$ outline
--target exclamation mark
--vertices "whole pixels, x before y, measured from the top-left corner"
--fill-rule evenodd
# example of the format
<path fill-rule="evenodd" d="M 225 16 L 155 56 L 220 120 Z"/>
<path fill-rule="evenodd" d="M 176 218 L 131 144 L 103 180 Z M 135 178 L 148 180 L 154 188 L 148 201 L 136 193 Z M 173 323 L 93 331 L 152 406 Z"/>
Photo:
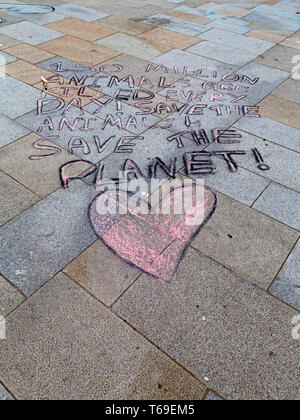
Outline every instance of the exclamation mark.
<path fill-rule="evenodd" d="M 265 165 L 264 160 L 261 155 L 257 148 L 253 148 L 255 149 L 252 149 L 254 155 L 257 162 L 259 163 L 258 168 L 263 171 L 270 170 L 270 168 L 266 163 Z"/>
<path fill-rule="evenodd" d="M 185 124 L 186 126 L 190 131 L 191 127 L 191 121 L 189 116 L 186 116 L 185 119 Z"/>

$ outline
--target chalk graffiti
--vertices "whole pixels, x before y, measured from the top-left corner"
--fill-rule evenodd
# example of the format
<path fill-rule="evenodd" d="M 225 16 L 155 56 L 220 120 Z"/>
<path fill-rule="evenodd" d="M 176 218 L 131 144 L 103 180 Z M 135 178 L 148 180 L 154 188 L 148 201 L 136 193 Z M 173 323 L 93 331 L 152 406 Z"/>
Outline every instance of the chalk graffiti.
<path fill-rule="evenodd" d="M 292 64 L 296 64 L 296 66 L 294 68 L 293 66 L 291 78 L 295 80 L 300 80 L 300 55 L 295 55 L 292 59 Z M 300 41 L 296 41 L 299 43 L 300 43 Z"/>
<path fill-rule="evenodd" d="M 0 3 L 0 10 L 7 10 L 16 12 L 22 14 L 42 14 L 51 13 L 55 11 L 55 8 L 51 6 L 46 5 L 32 4 L 22 4 L 4 3 Z M 0 23 L 3 21 L 0 17 Z"/>

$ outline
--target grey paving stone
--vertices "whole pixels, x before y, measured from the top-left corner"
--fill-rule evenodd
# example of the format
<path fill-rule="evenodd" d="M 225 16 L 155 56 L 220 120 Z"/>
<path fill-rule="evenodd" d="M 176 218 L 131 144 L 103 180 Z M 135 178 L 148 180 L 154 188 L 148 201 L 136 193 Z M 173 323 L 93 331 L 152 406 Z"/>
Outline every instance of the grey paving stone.
<path fill-rule="evenodd" d="M 254 205 L 253 207 L 259 211 L 272 217 L 291 227 L 300 231 L 300 193 L 295 192 L 280 185 L 272 183 Z"/>
<path fill-rule="evenodd" d="M 213 392 L 209 392 L 205 399 L 205 401 L 222 401 L 222 399 Z"/>
<path fill-rule="evenodd" d="M 80 80 L 87 75 L 92 77 L 99 73 L 97 69 L 84 65 L 84 58 L 82 63 L 77 63 L 61 57 L 57 56 L 42 62 L 38 63 L 37 66 L 57 74 L 61 76 L 70 79 L 73 75 L 77 76 Z M 87 84 L 91 80 L 87 79 Z"/>
<path fill-rule="evenodd" d="M 68 17 L 72 17 L 76 18 L 90 22 L 107 17 L 109 14 L 101 12 L 102 11 L 91 9 L 77 5 L 71 4 L 72 3 L 67 3 L 56 7 L 56 12 L 63 15 Z"/>
<path fill-rule="evenodd" d="M 236 162 L 241 166 L 278 183 L 300 192 L 300 180 L 298 175 L 300 166 L 300 157 L 298 153 L 292 151 L 249 134 L 238 130 L 242 136 L 242 141 L 239 150 L 243 150 L 247 153 L 242 156 L 236 155 L 235 158 Z M 270 169 L 262 171 L 258 167 L 259 165 L 256 161 L 253 151 L 253 149 L 257 149 Z M 208 150 L 220 151 L 231 150 L 227 147 L 221 144 L 214 143 L 208 147 Z"/>
<path fill-rule="evenodd" d="M 17 307 L 25 298 L 7 281 L 1 276 L 0 277 L 0 314 L 1 316 L 5 316 Z"/>
<path fill-rule="evenodd" d="M 243 35 L 247 33 L 252 29 L 246 26 L 242 26 L 238 25 L 236 20 L 229 20 L 227 16 L 227 18 L 223 18 L 217 19 L 210 23 L 206 25 L 207 30 L 212 29 L 221 29 L 221 30 L 229 32 L 238 34 Z"/>
<path fill-rule="evenodd" d="M 96 116 L 85 112 L 81 113 L 79 108 L 73 106 L 67 111 L 67 103 L 60 111 L 53 113 L 46 112 L 51 109 L 54 109 L 61 104 L 59 100 L 54 99 L 52 102 L 46 103 L 44 108 L 45 114 L 38 115 L 35 110 L 15 120 L 23 126 L 48 139 L 77 157 L 96 163 L 103 159 L 114 151 L 118 143 L 122 137 L 132 136 L 132 133 L 122 130 L 117 127 L 113 127 L 109 124 L 102 130 L 104 125 L 104 121 Z M 67 122 L 59 129 L 63 118 L 66 118 L 71 126 L 77 123 L 73 130 L 69 127 Z M 52 129 L 51 123 L 41 128 L 46 121 L 49 116 L 52 121 L 54 129 Z M 99 141 L 99 147 L 105 147 L 99 152 L 94 136 L 99 136 L 95 139 Z M 89 120 L 89 131 L 85 129 L 85 123 Z M 103 143 L 110 139 L 109 143 Z"/>
<path fill-rule="evenodd" d="M 256 56 L 246 51 L 239 51 L 238 54 L 236 49 L 230 47 L 218 45 L 215 43 L 208 41 L 204 41 L 187 49 L 186 51 L 202 56 L 206 57 L 229 64 L 237 66 L 243 66 L 253 60 Z"/>
<path fill-rule="evenodd" d="M 4 387 L 0 384 L 0 401 L 13 400 L 14 400 L 14 399 Z"/>
<path fill-rule="evenodd" d="M 0 226 L 1 226 L 39 201 L 40 199 L 39 197 L 5 174 L 0 170 L 0 193 L 1 198 L 0 207 Z"/>
<path fill-rule="evenodd" d="M 291 338 L 291 320 L 298 312 L 279 302 L 265 292 L 246 282 L 242 282 L 223 267 L 193 250 L 189 250 L 179 268 L 177 277 L 171 285 L 166 285 L 144 275 L 129 289 L 113 307 L 114 311 L 191 372 L 201 381 L 209 380 L 209 387 L 229 399 L 294 399 L 298 394 L 298 376 L 297 372 L 299 343 Z"/>
<path fill-rule="evenodd" d="M 233 126 L 249 133 L 265 139 L 300 153 L 300 131 L 294 128 L 270 119 L 262 117 L 258 119 L 259 118 L 248 118 L 244 117 L 237 121 Z"/>
<path fill-rule="evenodd" d="M 198 37 L 205 40 L 210 41 L 230 47 L 249 52 L 254 54 L 259 55 L 272 48 L 275 44 L 257 39 L 247 37 L 234 33 L 224 30 L 215 28 L 202 34 Z"/>
<path fill-rule="evenodd" d="M 297 103 L 300 104 L 300 84 L 298 80 L 290 79 L 288 79 L 272 93 L 274 95 Z"/>
<path fill-rule="evenodd" d="M 300 248 L 300 242 L 298 242 L 295 248 L 289 257 L 287 261 L 279 273 L 275 281 L 269 290 L 270 293 L 275 296 L 292 306 L 299 310 L 300 310 L 300 274 L 299 270 Z"/>
<path fill-rule="evenodd" d="M 11 143 L 20 138 L 28 134 L 29 132 L 28 130 L 11 120 L 1 115 L 0 116 L 0 148 Z"/>
<path fill-rule="evenodd" d="M 30 22 L 39 25 L 44 25 L 61 20 L 65 19 L 66 16 L 55 11 L 50 13 L 36 14 L 21 14 L 17 12 L 11 11 L 7 11 L 8 14 L 17 18 L 21 18 L 22 20 Z"/>
<path fill-rule="evenodd" d="M 203 32 L 207 31 L 207 28 L 203 25 L 184 20 L 173 17 L 168 15 L 159 14 L 147 18 L 142 21 L 142 23 L 147 24 L 177 32 L 190 36 L 194 36 L 198 35 Z"/>
<path fill-rule="evenodd" d="M 22 21 L 24 19 L 20 19 L 10 15 L 6 13 L 5 12 L 4 10 L 0 10 L 0 19 L 2 20 L 1 25 L 2 27 L 15 23 Z"/>
<path fill-rule="evenodd" d="M 1 96 L 0 101 L 0 113 L 12 119 L 14 119 L 36 108 L 37 102 L 41 97 L 41 91 L 22 82 L 17 83 L 14 81 L 10 84 L 10 80 L 16 80 L 8 77 L 7 76 L 2 84 L 3 79 L 0 79 Z"/>
<path fill-rule="evenodd" d="M 31 298 L 8 318 L 8 339 L 1 345 L 0 356 L 1 377 L 17 398 L 23 400 L 119 400 L 156 400 L 173 399 L 199 400 L 205 397 L 206 388 L 182 368 L 172 361 L 159 350 L 63 274 L 59 274 Z M 78 379 L 74 381 L 74 371 Z M 18 374 L 14 367 L 18 365 Z"/>
<path fill-rule="evenodd" d="M 298 55 L 299 51 L 296 49 L 280 45 L 278 45 L 268 51 L 257 57 L 255 61 L 262 64 L 289 72 L 291 72 L 294 66 L 292 62 L 294 56 Z"/>
<path fill-rule="evenodd" d="M 216 170 L 214 173 L 206 176 L 191 176 L 192 178 L 199 179 L 203 178 L 205 181 L 205 185 L 230 197 L 244 204 L 251 206 L 269 184 L 269 181 L 240 167 L 236 173 L 228 171 L 228 166 L 225 161 L 221 161 L 216 157 L 209 157 L 215 166 Z M 207 159 L 207 157 L 202 157 L 202 159 Z"/>
<path fill-rule="evenodd" d="M 211 72 L 216 71 L 220 74 L 223 75 L 234 72 L 237 68 L 236 66 L 232 66 L 218 62 L 218 61 L 207 58 L 200 57 L 197 55 L 184 51 L 174 49 L 152 60 L 152 62 L 165 65 L 168 68 L 174 68 L 174 66 L 178 66 L 179 70 L 182 69 L 186 66 L 188 66 L 188 72 L 196 71 L 202 68 L 204 71 Z"/>
<path fill-rule="evenodd" d="M 16 57 L 10 55 L 4 52 L 0 52 L 0 65 L 1 67 L 6 65 L 17 60 Z"/>
<path fill-rule="evenodd" d="M 95 194 L 94 189 L 76 179 L 70 185 L 69 190 L 60 189 L 6 225 L 1 230 L 2 237 L 1 242 L 0 272 L 22 291 L 27 297 L 38 289 L 88 247 L 96 238 L 93 232 L 88 219 L 88 207 Z"/>
<path fill-rule="evenodd" d="M 0 37 L 0 42 L 3 46 L 2 49 L 6 49 L 20 44 L 21 42 L 13 38 L 11 38 L 1 34 Z M 2 23 L 1 24 L 2 26 Z"/>
<path fill-rule="evenodd" d="M 282 265 L 294 246 L 298 238 L 299 234 L 294 230 L 274 220 L 219 193 L 216 211 L 207 224 L 194 241 L 192 246 L 234 272 L 242 278 L 253 283 L 262 288 L 267 289 L 276 276 Z"/>
<path fill-rule="evenodd" d="M 45 27 L 42 27 L 33 23 L 24 21 L 0 28 L 0 33 L 17 39 L 20 41 L 27 43 L 31 45 L 37 45 L 65 36 L 65 34 L 55 31 Z"/>

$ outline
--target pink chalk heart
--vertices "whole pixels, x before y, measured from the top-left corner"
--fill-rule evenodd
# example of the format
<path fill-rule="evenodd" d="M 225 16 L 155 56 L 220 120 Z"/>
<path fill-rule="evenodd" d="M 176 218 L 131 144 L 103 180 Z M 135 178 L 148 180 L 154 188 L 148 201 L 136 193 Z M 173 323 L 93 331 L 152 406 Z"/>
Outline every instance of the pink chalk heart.
<path fill-rule="evenodd" d="M 103 193 L 99 194 L 92 202 L 89 209 L 89 218 L 95 232 L 108 248 L 127 263 L 164 282 L 171 283 L 175 276 L 179 265 L 187 249 L 191 242 L 209 220 L 215 210 L 217 202 L 216 195 L 209 189 L 202 186 L 201 199 L 195 202 L 195 190 L 189 186 L 183 186 L 172 190 L 159 201 L 152 214 L 146 214 L 144 206 L 139 206 L 133 210 L 127 211 L 125 206 L 123 214 L 115 214 L 117 202 L 110 196 Z M 187 196 L 191 200 L 186 200 Z M 118 204 L 120 209 L 122 205 Z"/>

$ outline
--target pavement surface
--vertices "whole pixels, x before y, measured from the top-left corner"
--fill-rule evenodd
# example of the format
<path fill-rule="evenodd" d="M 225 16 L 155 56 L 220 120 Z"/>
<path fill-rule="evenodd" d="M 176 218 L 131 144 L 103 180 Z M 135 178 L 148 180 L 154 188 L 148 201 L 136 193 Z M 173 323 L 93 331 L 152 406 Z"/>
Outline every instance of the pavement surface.
<path fill-rule="evenodd" d="M 31 0 L 32 5 L 0 6 L 0 194 L 0 400 L 26 399 L 31 400 L 52 399 L 299 400 L 300 288 L 300 14 L 300 0 L 235 1 L 175 0 L 100 0 L 48 1 L 48 9 Z M 108 190 L 102 195 L 105 181 L 115 182 L 123 168 L 128 175 L 144 181 L 145 192 L 151 179 L 201 180 L 205 181 L 205 223 L 187 227 L 183 218 L 139 216 L 133 206 L 126 215 L 98 215 L 99 196 L 115 203 Z M 124 198 L 121 193 L 117 201 L 122 207 Z"/>

